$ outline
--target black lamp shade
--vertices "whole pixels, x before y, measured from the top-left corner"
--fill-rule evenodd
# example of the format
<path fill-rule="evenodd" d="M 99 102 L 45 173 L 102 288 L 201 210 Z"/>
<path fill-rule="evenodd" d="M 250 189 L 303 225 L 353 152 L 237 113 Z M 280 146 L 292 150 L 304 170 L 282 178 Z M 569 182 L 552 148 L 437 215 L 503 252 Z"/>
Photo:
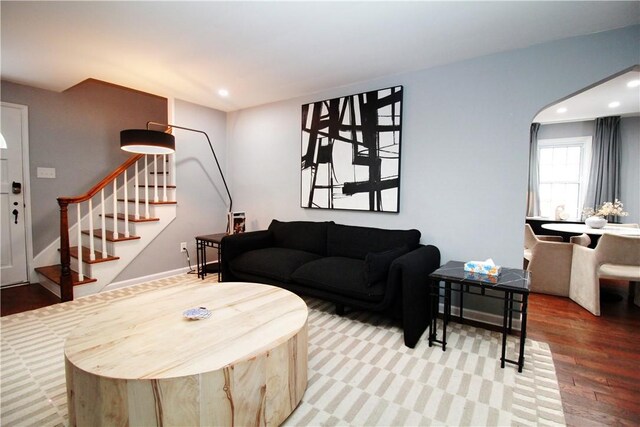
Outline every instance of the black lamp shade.
<path fill-rule="evenodd" d="M 127 130 L 122 130 L 120 134 L 121 146 L 122 150 L 134 153 L 147 154 L 169 154 L 175 152 L 175 137 L 171 134 L 158 131 L 142 129 L 129 129 Z"/>

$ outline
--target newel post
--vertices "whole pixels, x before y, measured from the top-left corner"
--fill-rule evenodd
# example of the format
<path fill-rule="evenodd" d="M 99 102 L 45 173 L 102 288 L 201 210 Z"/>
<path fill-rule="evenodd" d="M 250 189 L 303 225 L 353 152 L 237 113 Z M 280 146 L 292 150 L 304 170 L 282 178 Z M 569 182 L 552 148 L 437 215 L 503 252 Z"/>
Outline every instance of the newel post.
<path fill-rule="evenodd" d="M 60 279 L 61 297 L 62 302 L 73 300 L 73 288 L 70 264 L 69 224 L 68 219 L 68 202 L 59 198 L 58 201 L 60 209 L 60 253 L 61 275 Z"/>

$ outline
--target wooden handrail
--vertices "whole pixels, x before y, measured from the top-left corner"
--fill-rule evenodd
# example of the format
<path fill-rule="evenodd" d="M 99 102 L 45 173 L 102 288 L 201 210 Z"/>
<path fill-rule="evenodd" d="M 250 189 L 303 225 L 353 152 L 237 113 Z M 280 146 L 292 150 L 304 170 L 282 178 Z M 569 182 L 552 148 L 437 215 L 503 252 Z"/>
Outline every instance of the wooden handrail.
<path fill-rule="evenodd" d="M 60 249 L 61 271 L 60 283 L 61 293 L 61 299 L 63 302 L 73 300 L 73 287 L 70 263 L 69 225 L 68 218 L 68 204 L 80 203 L 90 199 L 140 159 L 145 155 L 137 154 L 132 156 L 83 195 L 72 197 L 58 197 L 57 200 L 60 207 Z M 78 250 L 81 251 L 82 242 L 78 242 Z M 78 227 L 80 227 L 80 218 L 78 218 Z M 128 185 L 125 181 L 124 185 Z"/>
<path fill-rule="evenodd" d="M 72 197 L 67 197 L 63 196 L 57 198 L 59 205 L 61 201 L 68 203 L 66 204 L 79 203 L 85 201 L 91 198 L 110 183 L 127 169 L 145 155 L 142 154 L 137 154 L 132 156 L 116 169 L 104 178 L 87 192 L 83 195 Z"/>

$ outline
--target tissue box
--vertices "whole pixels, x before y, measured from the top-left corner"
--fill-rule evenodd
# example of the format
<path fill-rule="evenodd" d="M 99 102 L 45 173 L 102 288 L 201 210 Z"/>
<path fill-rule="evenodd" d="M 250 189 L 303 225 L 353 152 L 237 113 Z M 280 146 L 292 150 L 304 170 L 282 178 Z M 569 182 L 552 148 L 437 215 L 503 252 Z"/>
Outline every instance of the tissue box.
<path fill-rule="evenodd" d="M 497 276 L 500 274 L 501 268 L 500 266 L 496 266 L 493 261 L 490 259 L 485 261 L 469 261 L 464 264 L 464 271 L 476 273 L 483 274 L 490 276 Z"/>
<path fill-rule="evenodd" d="M 494 284 L 498 283 L 499 277 L 496 275 L 490 275 L 479 273 L 467 271 L 464 274 L 464 278 L 468 280 L 471 280 L 483 282 Z"/>

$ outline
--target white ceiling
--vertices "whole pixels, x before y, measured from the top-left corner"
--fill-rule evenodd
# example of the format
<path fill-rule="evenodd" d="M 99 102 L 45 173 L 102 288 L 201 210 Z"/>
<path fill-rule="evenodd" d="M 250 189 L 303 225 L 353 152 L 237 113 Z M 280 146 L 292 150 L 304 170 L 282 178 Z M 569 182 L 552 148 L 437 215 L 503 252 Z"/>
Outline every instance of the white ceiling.
<path fill-rule="evenodd" d="M 591 120 L 596 118 L 615 115 L 626 116 L 640 115 L 640 86 L 629 87 L 628 83 L 632 81 L 640 82 L 640 67 L 635 67 L 635 69 L 606 80 L 545 108 L 534 118 L 534 122 L 547 123 L 553 123 Z M 619 106 L 608 106 L 613 102 L 618 102 Z M 563 112 L 557 110 L 561 108 L 567 109 Z"/>
<path fill-rule="evenodd" d="M 1 70 L 3 79 L 60 92 L 90 77 L 168 97 L 173 97 L 226 111 L 234 110 L 318 92 L 340 86 L 573 36 L 593 33 L 640 23 L 640 2 L 423 2 L 66 2 L 1 2 Z M 225 100 L 216 93 L 224 87 L 231 93 Z"/>

